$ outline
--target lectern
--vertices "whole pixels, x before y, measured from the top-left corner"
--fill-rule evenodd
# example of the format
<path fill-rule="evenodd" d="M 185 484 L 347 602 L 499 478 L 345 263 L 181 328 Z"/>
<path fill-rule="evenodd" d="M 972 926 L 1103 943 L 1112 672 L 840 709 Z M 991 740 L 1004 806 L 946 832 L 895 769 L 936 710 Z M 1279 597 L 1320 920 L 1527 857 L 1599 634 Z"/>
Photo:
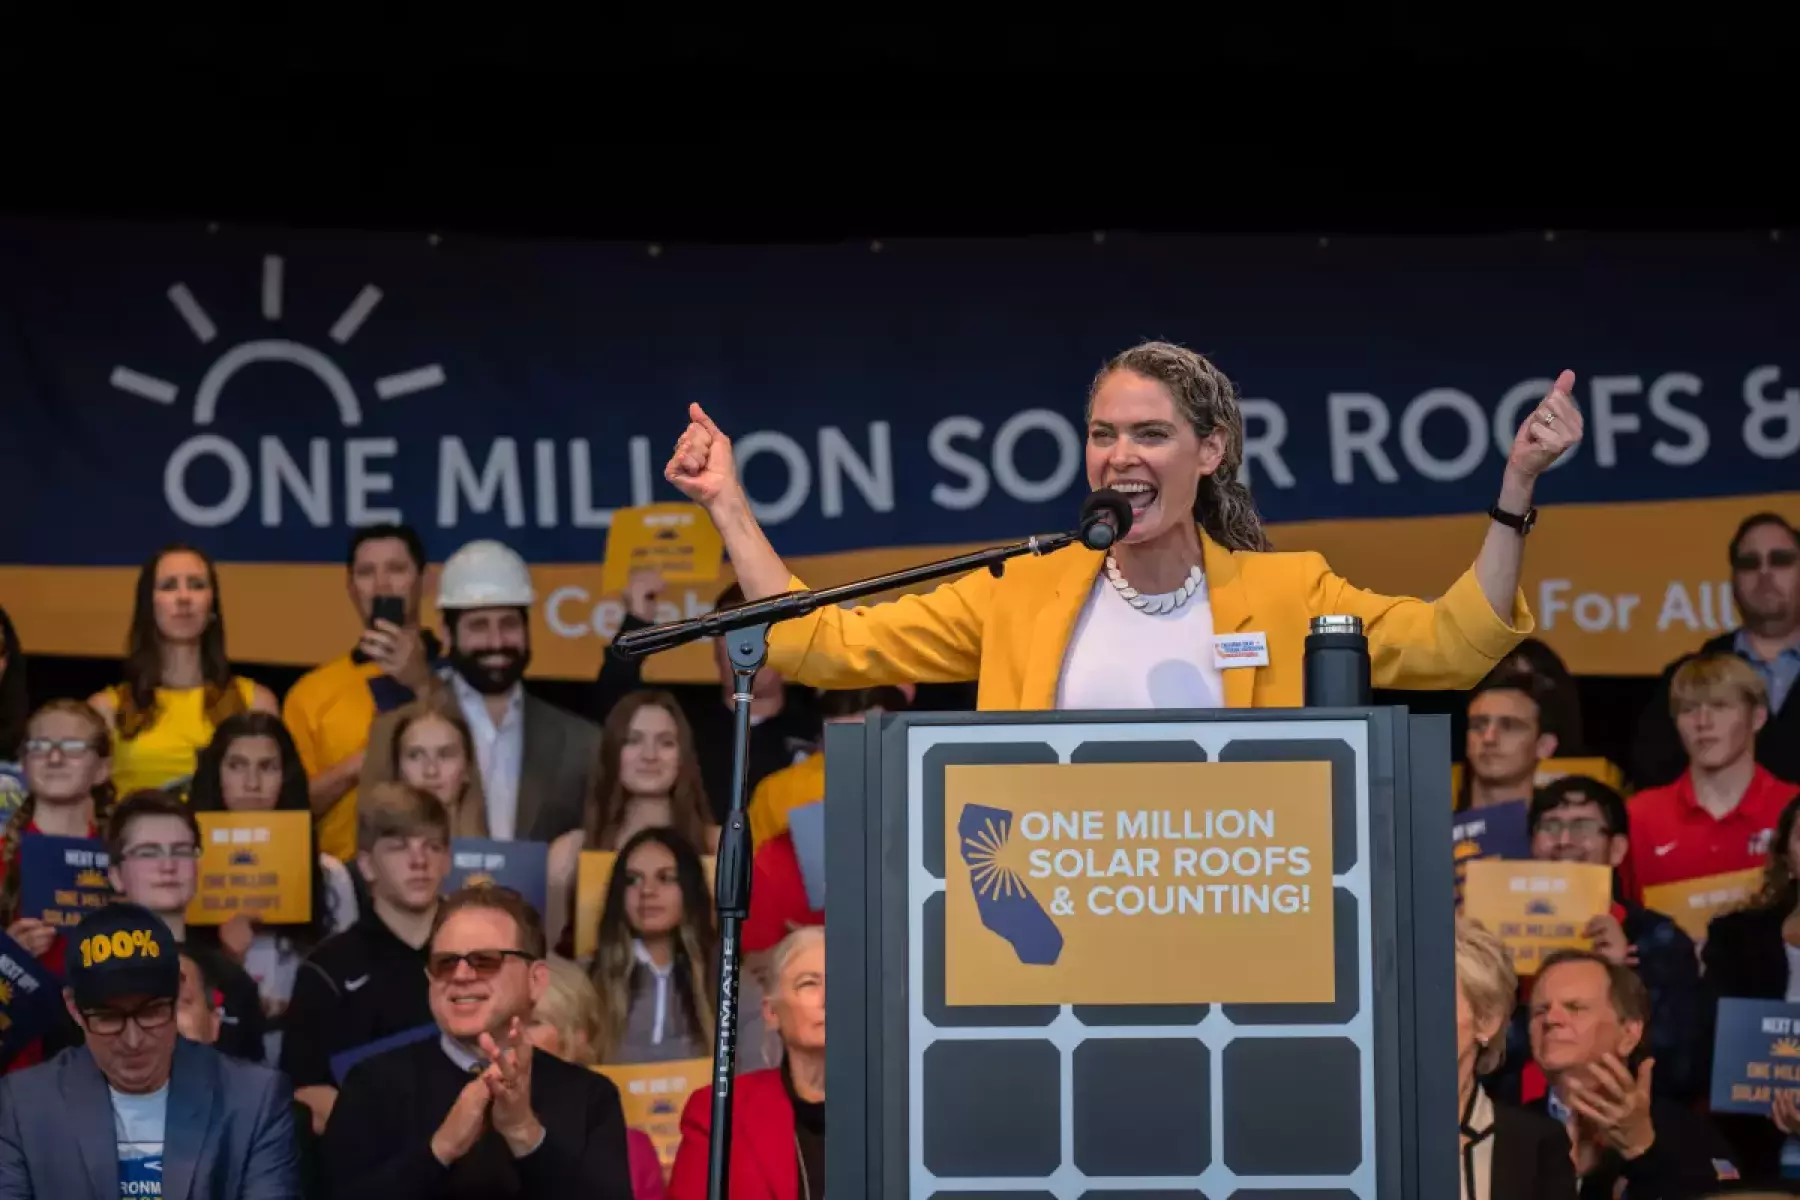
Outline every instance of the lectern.
<path fill-rule="evenodd" d="M 1458 1189 L 1448 719 L 1375 708 L 1196 712 L 898 713 L 827 729 L 827 1194 L 861 1200 L 1440 1200 Z"/>

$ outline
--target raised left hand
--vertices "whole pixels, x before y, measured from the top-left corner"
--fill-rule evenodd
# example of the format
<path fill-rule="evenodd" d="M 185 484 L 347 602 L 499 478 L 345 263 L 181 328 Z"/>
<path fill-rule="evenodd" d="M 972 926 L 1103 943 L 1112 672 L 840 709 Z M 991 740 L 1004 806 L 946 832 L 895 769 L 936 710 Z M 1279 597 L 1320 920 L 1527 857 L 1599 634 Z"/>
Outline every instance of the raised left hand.
<path fill-rule="evenodd" d="M 529 1153 L 535 1147 L 542 1128 L 531 1106 L 531 1079 L 533 1047 L 526 1037 L 523 1023 L 514 1017 L 503 1040 L 497 1043 L 490 1033 L 481 1034 L 480 1045 L 490 1064 L 482 1076 L 492 1096 L 491 1114 L 493 1127 L 517 1154 Z"/>
<path fill-rule="evenodd" d="M 1609 1053 L 1570 1082 L 1567 1098 L 1568 1103 L 1605 1145 L 1617 1151 L 1628 1160 L 1638 1158 L 1648 1151 L 1656 1139 L 1651 1116 L 1651 1077 L 1654 1061 L 1647 1059 L 1641 1064 L 1634 1078 L 1621 1059 Z"/>
<path fill-rule="evenodd" d="M 1526 417 L 1517 434 L 1508 458 L 1508 470 L 1528 481 L 1535 479 L 1580 442 L 1584 431 L 1583 417 L 1571 397 L 1576 379 L 1574 372 L 1565 369 L 1558 377 L 1550 392 Z"/>

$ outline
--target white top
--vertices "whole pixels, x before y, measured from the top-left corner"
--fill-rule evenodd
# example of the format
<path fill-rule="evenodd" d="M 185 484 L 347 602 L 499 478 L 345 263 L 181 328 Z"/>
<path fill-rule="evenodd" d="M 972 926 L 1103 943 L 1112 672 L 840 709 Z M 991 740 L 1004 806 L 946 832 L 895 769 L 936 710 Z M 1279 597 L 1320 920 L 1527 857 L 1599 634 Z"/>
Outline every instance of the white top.
<path fill-rule="evenodd" d="M 1483 1089 L 1477 1086 L 1466 1130 L 1476 1136 L 1462 1147 L 1461 1200 L 1490 1200 L 1493 1165 L 1494 1139 L 1493 1135 L 1494 1111 L 1492 1102 Z"/>
<path fill-rule="evenodd" d="M 516 683 L 508 697 L 508 706 L 501 724 L 496 727 L 489 713 L 485 696 L 473 688 L 460 674 L 452 672 L 450 677 L 459 706 L 471 730 L 484 789 L 488 834 L 491 839 L 504 841 L 515 839 L 519 786 L 523 761 L 523 687 Z"/>
<path fill-rule="evenodd" d="M 161 1197 L 162 1165 L 169 1086 L 166 1082 L 162 1087 L 151 1093 L 136 1095 L 122 1093 L 109 1087 L 115 1130 L 121 1197 Z"/>
<path fill-rule="evenodd" d="M 1155 615 L 1133 608 L 1102 572 L 1097 578 L 1075 626 L 1060 674 L 1056 706 L 1060 709 L 1132 709 L 1155 708 L 1211 709 L 1224 707 L 1222 676 L 1214 661 L 1213 624 L 1208 590 L 1204 581 L 1182 606 L 1169 613 Z"/>
<path fill-rule="evenodd" d="M 667 966 L 659 966 L 652 958 L 641 940 L 634 938 L 633 949 L 636 960 L 650 970 L 655 981 L 654 1015 L 652 1029 L 652 1043 L 659 1046 L 664 1042 L 667 1031 L 669 1000 L 674 964 L 672 960 Z"/>
<path fill-rule="evenodd" d="M 277 928 L 256 930 L 244 959 L 244 969 L 257 984 L 260 996 L 266 1001 L 274 1001 L 284 1008 L 291 998 L 298 967 L 309 950 L 296 944 L 287 933 Z M 334 857 L 321 853 L 318 858 L 330 933 L 340 932 L 355 923 L 359 916 L 354 886 L 345 865 Z M 278 1028 L 265 1032 L 265 1063 L 279 1062 L 282 1036 Z"/>

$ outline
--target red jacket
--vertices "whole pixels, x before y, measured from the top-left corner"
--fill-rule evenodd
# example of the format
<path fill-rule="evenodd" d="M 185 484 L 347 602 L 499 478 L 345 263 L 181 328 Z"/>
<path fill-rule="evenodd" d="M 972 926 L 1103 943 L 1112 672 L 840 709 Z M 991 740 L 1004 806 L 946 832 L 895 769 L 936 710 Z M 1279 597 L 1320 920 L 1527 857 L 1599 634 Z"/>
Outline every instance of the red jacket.
<path fill-rule="evenodd" d="M 798 1200 L 799 1178 L 794 1112 L 779 1068 L 741 1074 L 734 1083 L 730 1168 L 730 1193 L 733 1200 Z M 694 1092 L 686 1104 L 681 1121 L 682 1135 L 668 1190 L 668 1200 L 706 1200 L 712 1112 L 712 1090 L 708 1088 Z"/>

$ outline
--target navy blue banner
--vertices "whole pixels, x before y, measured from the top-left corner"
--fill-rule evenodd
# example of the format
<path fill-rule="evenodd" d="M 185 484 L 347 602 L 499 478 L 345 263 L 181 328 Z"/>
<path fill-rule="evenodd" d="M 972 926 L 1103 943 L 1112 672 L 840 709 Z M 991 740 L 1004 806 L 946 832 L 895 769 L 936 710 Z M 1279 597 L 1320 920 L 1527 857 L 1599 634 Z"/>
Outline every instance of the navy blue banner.
<path fill-rule="evenodd" d="M 538 563 L 596 560 L 610 509 L 674 495 L 659 475 L 691 401 L 701 401 L 734 439 L 753 495 L 786 554 L 996 538 L 1067 524 L 1083 484 L 1081 422 L 1086 383 L 1106 356 L 1145 337 L 1173 338 L 1213 355 L 1248 397 L 1249 471 L 1261 509 L 1273 521 L 1482 512 L 1518 422 L 1560 368 L 1576 369 L 1590 437 L 1545 488 L 1545 500 L 1599 502 L 1769 492 L 1792 487 L 1800 435 L 1800 367 L 1790 326 L 1800 298 L 1795 248 L 1763 237 L 1388 240 L 1081 238 L 767 248 L 650 247 L 11 221 L 0 225 L 0 471 L 33 514 L 0 527 L 0 562 L 41 565 L 133 564 L 161 540 L 200 537 L 223 560 L 334 563 L 351 525 L 400 516 L 424 528 L 437 556 L 472 536 L 502 536 Z"/>

